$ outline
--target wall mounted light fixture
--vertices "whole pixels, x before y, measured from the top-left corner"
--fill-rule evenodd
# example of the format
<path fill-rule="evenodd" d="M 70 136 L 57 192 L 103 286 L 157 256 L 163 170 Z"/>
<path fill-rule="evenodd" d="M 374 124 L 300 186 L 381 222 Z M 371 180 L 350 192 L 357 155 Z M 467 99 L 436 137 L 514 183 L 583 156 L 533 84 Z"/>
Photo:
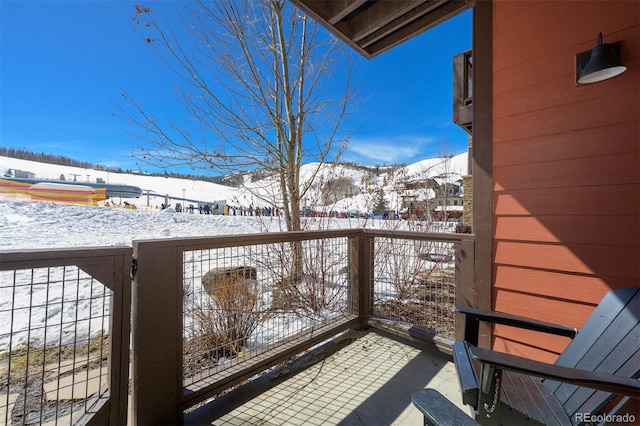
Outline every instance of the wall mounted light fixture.
<path fill-rule="evenodd" d="M 576 76 L 578 84 L 585 84 L 599 82 L 616 76 L 624 72 L 627 68 L 622 63 L 620 59 L 621 43 L 620 41 L 609 44 L 602 44 L 602 33 L 599 33 L 596 46 L 592 50 L 579 53 L 576 57 Z"/>

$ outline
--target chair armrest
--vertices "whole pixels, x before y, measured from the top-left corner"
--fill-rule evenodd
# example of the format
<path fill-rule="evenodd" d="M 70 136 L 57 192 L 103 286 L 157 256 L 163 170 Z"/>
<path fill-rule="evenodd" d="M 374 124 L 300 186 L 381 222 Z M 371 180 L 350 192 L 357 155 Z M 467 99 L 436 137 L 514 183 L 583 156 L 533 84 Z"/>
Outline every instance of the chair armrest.
<path fill-rule="evenodd" d="M 453 344 L 452 353 L 462 395 L 463 403 L 477 409 L 479 390 L 479 384 L 478 375 L 471 359 L 464 341 L 458 341 Z"/>
<path fill-rule="evenodd" d="M 576 336 L 579 330 L 576 328 L 535 320 L 515 315 L 469 307 L 456 306 L 455 312 L 465 314 L 465 340 L 469 341 L 472 343 L 477 343 L 477 334 L 478 324 L 480 321 L 527 329 L 546 333 L 568 337 L 572 339 Z M 470 333 L 476 333 L 476 336 L 466 335 Z"/>
<path fill-rule="evenodd" d="M 640 381 L 636 379 L 610 374 L 560 366 L 527 359 L 514 355 L 492 351 L 467 344 L 471 357 L 483 363 L 489 364 L 504 369 L 538 377 L 545 378 L 599 390 L 628 396 L 640 400 Z"/>
<path fill-rule="evenodd" d="M 436 390 L 428 388 L 412 393 L 412 403 L 421 411 L 424 416 L 424 424 L 436 426 L 476 426 L 479 424 Z"/>

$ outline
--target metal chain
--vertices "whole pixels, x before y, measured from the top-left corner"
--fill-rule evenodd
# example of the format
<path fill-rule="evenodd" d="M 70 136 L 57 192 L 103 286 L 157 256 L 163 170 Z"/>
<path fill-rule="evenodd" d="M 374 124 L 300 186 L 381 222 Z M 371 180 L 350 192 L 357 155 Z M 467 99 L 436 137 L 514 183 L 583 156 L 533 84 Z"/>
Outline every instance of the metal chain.
<path fill-rule="evenodd" d="M 484 406 L 485 411 L 487 412 L 486 417 L 489 418 L 491 417 L 491 413 L 496 409 L 498 402 L 500 381 L 498 373 L 494 373 L 495 381 L 495 389 L 492 406 L 490 408 L 488 404 L 488 403 L 485 402 L 483 406 Z"/>

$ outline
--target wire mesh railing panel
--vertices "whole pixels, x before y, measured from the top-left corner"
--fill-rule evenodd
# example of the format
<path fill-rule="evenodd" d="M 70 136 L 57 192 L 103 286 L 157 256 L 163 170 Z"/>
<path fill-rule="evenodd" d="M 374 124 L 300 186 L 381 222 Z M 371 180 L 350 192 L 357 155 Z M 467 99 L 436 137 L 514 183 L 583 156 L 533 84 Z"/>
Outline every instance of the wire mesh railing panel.
<path fill-rule="evenodd" d="M 183 383 L 191 382 L 194 376 L 205 378 L 245 362 L 298 338 L 313 335 L 314 330 L 335 320 L 355 315 L 349 284 L 350 270 L 348 237 L 261 244 L 235 247 L 188 251 L 183 252 L 184 295 L 183 300 Z"/>
<path fill-rule="evenodd" d="M 53 266 L 0 271 L 0 424 L 68 424 L 84 415 L 91 407 L 91 400 L 108 386 L 107 361 L 109 350 L 110 307 L 112 291 L 80 269 L 74 266 Z"/>
<path fill-rule="evenodd" d="M 376 237 L 372 241 L 374 256 L 373 264 L 374 290 L 373 313 L 379 316 L 416 325 L 453 340 L 455 332 L 454 310 L 455 306 L 455 243 L 429 240 Z"/>

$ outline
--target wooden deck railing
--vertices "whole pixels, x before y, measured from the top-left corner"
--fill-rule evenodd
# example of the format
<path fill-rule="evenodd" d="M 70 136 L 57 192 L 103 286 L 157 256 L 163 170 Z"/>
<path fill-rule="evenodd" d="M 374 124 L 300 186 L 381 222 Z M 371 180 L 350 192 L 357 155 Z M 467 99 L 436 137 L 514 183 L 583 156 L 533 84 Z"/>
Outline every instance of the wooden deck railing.
<path fill-rule="evenodd" d="M 130 346 L 132 350 L 132 421 L 137 424 L 180 424 L 184 411 L 346 330 L 376 327 L 409 339 L 433 344 L 449 352 L 455 334 L 454 304 L 469 305 L 473 294 L 473 235 L 352 229 L 160 240 L 133 241 L 133 248 L 102 248 L 0 252 L 0 299 L 13 301 L 0 307 L 0 358 L 0 417 L 7 423 L 24 423 L 38 416 L 39 422 L 126 423 Z M 129 345 L 129 317 L 133 344 Z"/>
<path fill-rule="evenodd" d="M 7 424 L 123 424 L 127 422 L 131 288 L 130 283 L 131 247 L 118 248 L 92 248 L 57 250 L 11 251 L 0 252 L 0 422 Z"/>

